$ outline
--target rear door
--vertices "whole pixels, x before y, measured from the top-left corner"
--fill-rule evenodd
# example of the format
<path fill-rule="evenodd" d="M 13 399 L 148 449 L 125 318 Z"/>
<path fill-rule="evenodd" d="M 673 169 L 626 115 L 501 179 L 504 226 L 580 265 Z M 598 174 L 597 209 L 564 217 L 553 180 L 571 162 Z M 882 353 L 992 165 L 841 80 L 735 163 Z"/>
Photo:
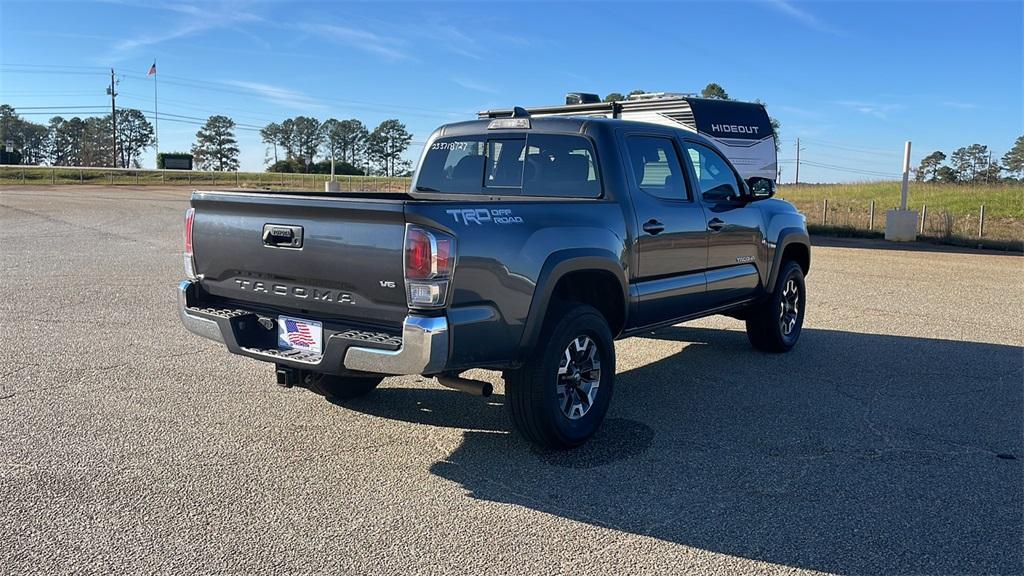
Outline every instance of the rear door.
<path fill-rule="evenodd" d="M 761 211 L 742 199 L 743 184 L 729 162 L 715 150 L 701 143 L 685 139 L 682 142 L 688 169 L 699 191 L 700 201 L 703 205 L 708 237 L 707 266 L 708 306 L 716 307 L 744 300 L 753 296 L 759 285 L 760 277 L 757 267 L 760 252 L 763 248 L 763 216 Z"/>
<path fill-rule="evenodd" d="M 707 262 L 707 236 L 704 212 L 688 183 L 678 144 L 671 132 L 627 133 L 622 135 L 636 221 L 638 259 L 636 285 L 639 292 L 638 327 L 682 317 L 699 311 L 704 305 L 706 282 L 704 270 Z"/>

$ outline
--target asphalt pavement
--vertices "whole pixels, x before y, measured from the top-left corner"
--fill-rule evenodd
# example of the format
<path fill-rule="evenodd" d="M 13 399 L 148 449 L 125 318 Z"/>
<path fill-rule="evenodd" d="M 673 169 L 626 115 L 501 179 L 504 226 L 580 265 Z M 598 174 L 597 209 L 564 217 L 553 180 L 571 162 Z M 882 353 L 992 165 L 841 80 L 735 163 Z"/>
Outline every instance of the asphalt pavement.
<path fill-rule="evenodd" d="M 467 396 L 420 377 L 391 377 L 366 398 L 338 405 L 301 388 L 279 389 L 267 364 L 230 355 L 217 344 L 186 333 L 176 318 L 174 287 L 182 275 L 181 227 L 187 189 L 72 187 L 0 187 L 0 573 L 87 573 L 561 574 L 799 573 L 882 574 L 1023 573 L 1024 527 L 1024 257 L 916 248 L 878 249 L 837 241 L 813 248 L 805 332 L 790 355 L 765 355 L 750 349 L 740 322 L 725 317 L 697 321 L 617 343 L 619 374 L 608 419 L 592 442 L 573 452 L 538 452 L 510 430 L 500 375 L 478 370 L 469 375 L 494 382 L 495 394 L 489 400 Z"/>

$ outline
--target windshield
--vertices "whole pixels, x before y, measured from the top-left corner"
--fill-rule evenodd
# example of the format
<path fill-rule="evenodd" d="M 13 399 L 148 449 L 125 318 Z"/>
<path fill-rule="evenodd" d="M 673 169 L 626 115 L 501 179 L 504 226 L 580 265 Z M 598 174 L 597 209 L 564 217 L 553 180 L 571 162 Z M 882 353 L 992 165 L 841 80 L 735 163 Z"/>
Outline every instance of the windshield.
<path fill-rule="evenodd" d="M 591 143 L 588 139 L 578 135 L 536 134 L 506 134 L 497 135 L 477 135 L 443 138 L 434 141 L 428 149 L 417 177 L 416 191 L 465 194 L 543 196 L 552 197 L 599 197 L 601 192 L 599 177 Z"/>

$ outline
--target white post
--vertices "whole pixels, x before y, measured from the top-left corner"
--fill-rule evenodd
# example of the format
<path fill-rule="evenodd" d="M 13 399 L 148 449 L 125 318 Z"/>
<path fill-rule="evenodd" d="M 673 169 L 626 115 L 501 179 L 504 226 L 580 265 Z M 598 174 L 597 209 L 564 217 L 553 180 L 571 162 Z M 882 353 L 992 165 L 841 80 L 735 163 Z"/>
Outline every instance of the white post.
<path fill-rule="evenodd" d="M 336 181 L 335 172 L 335 160 L 334 155 L 332 150 L 331 161 L 331 177 L 329 181 L 325 182 L 325 192 L 340 192 L 340 183 Z"/>
<path fill-rule="evenodd" d="M 918 213 L 907 209 L 908 201 L 911 142 L 906 140 L 904 152 L 901 191 L 901 200 L 900 209 L 887 211 L 885 238 L 891 241 L 916 241 L 918 226 Z"/>
<path fill-rule="evenodd" d="M 902 178 L 901 195 L 901 210 L 907 210 L 910 163 L 911 149 L 911 141 L 907 140 L 905 144 Z"/>

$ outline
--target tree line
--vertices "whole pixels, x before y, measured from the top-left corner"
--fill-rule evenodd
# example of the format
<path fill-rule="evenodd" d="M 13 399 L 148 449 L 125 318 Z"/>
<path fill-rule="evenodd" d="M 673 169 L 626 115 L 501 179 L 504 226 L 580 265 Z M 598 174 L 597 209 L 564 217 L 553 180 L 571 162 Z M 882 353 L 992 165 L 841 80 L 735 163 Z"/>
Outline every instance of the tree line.
<path fill-rule="evenodd" d="M 1017 180 L 1024 179 L 1024 136 L 1019 136 L 1012 147 L 1001 159 L 993 158 L 987 145 L 973 144 L 959 148 L 947 156 L 943 151 L 935 151 L 923 158 L 915 171 L 915 179 L 919 182 L 964 183 L 987 183 L 1008 180 Z"/>
<path fill-rule="evenodd" d="M 67 119 L 61 116 L 53 116 L 46 125 L 31 122 L 18 115 L 13 107 L 3 103 L 0 107 L 0 144 L 12 143 L 14 151 L 9 153 L 5 149 L 3 163 L 38 165 L 45 163 L 51 165 L 97 167 L 138 167 L 140 154 L 154 143 L 154 129 L 141 111 L 126 108 L 118 109 L 115 116 L 109 114 L 102 117 L 73 118 Z M 112 120 L 116 120 L 117 149 L 115 154 L 113 139 L 115 133 L 111 126 Z"/>
<path fill-rule="evenodd" d="M 61 116 L 53 116 L 46 125 L 32 122 L 18 115 L 13 107 L 4 103 L 0 107 L 0 163 L 59 166 L 140 168 L 141 155 L 156 144 L 154 127 L 140 110 L 128 108 L 117 109 L 115 115 L 67 119 Z M 401 158 L 413 140 L 405 125 L 396 119 L 385 120 L 371 131 L 358 119 L 320 121 L 315 118 L 300 116 L 265 126 L 260 132 L 263 142 L 268 144 L 268 171 L 291 172 L 330 172 L 330 159 L 336 159 L 336 172 L 343 174 L 365 174 L 371 171 L 388 177 L 409 173 L 412 164 Z M 239 146 L 235 135 L 236 123 L 227 116 L 215 115 L 208 118 L 198 131 L 191 152 L 196 167 L 203 170 L 233 171 L 239 168 Z M 3 148 L 9 142 L 14 146 L 10 154 Z"/>
<path fill-rule="evenodd" d="M 376 173 L 386 176 L 404 175 L 411 170 L 411 162 L 402 159 L 402 155 L 409 147 L 412 137 L 403 123 L 396 119 L 385 120 L 371 131 L 358 119 L 339 120 L 331 118 L 322 122 L 313 117 L 300 116 L 264 126 L 260 131 L 263 142 L 268 145 L 268 161 L 273 160 L 270 170 L 277 172 L 324 172 L 330 170 L 330 160 L 334 158 L 336 171 L 345 174 L 364 174 L 373 169 Z"/>

